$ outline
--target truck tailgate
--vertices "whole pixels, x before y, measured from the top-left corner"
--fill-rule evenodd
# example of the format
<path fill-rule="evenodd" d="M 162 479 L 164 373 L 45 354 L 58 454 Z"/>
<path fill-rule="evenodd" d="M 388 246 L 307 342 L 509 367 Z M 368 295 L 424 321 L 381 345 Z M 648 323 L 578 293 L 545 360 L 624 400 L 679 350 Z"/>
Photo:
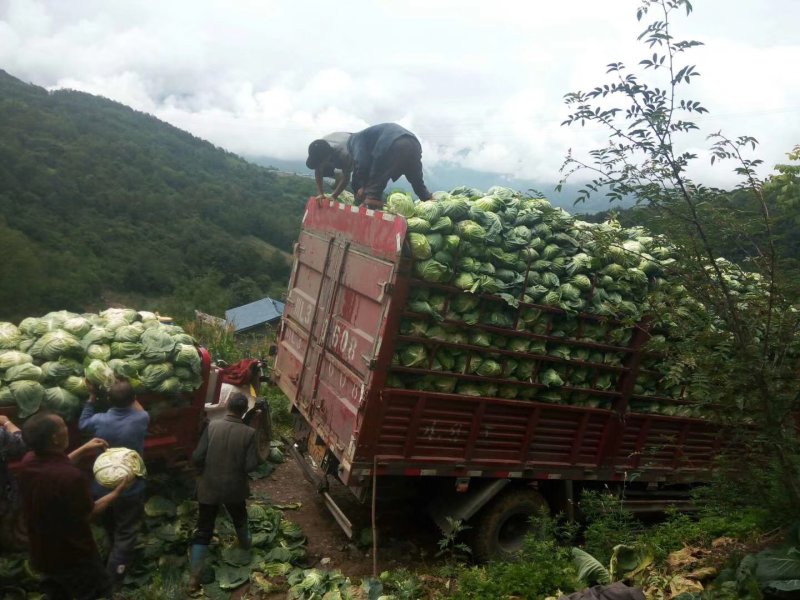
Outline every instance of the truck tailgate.
<path fill-rule="evenodd" d="M 406 233 L 406 221 L 384 212 L 327 201 L 321 206 L 313 199 L 308 202 L 303 219 L 303 228 L 295 248 L 295 260 L 279 340 L 273 378 L 347 469 L 356 449 L 368 391 L 382 389 L 386 370 L 373 371 L 375 365 L 391 361 L 391 343 L 381 350 L 384 332 L 397 330 L 391 322 L 390 300 L 395 296 L 402 246 Z"/>

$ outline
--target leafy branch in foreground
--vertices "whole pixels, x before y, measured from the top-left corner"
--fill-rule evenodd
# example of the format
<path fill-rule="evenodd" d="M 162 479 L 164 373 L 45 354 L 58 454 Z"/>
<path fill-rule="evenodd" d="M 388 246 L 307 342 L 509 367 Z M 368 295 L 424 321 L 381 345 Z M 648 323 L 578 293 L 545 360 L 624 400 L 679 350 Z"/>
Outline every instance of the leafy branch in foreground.
<path fill-rule="evenodd" d="M 754 461 L 751 466 L 762 469 L 767 461 L 777 466 L 785 493 L 793 506 L 800 507 L 800 486 L 798 475 L 798 444 L 793 418 L 800 382 L 797 367 L 800 356 L 799 313 L 792 300 L 775 242 L 775 220 L 770 211 L 775 203 L 764 191 L 776 188 L 793 198 L 798 173 L 786 168 L 773 180 L 762 181 L 756 173 L 762 162 L 745 155 L 756 148 L 757 140 L 749 135 L 731 139 L 717 132 L 709 136 L 711 162 L 732 161 L 740 182 L 733 192 L 709 187 L 693 180 L 688 171 L 698 157 L 686 137 L 701 129 L 693 120 L 708 112 L 701 102 L 687 95 L 686 88 L 699 74 L 696 65 L 686 62 L 686 52 L 703 43 L 693 40 L 678 40 L 673 33 L 671 20 L 675 11 L 693 11 L 688 0 L 642 0 L 636 18 L 654 15 L 638 39 L 647 46 L 647 54 L 638 64 L 638 72 L 617 61 L 607 65 L 608 81 L 589 90 L 566 93 L 565 102 L 571 111 L 563 125 L 597 126 L 608 131 L 609 143 L 580 158 L 570 151 L 563 166 L 561 185 L 574 174 L 590 175 L 575 202 L 580 202 L 601 191 L 611 202 L 631 198 L 646 209 L 681 257 L 670 273 L 702 302 L 702 309 L 689 316 L 667 303 L 654 305 L 655 327 L 668 323 L 673 333 L 680 333 L 679 343 L 672 345 L 674 363 L 684 368 L 674 376 L 682 378 L 687 388 L 704 393 L 691 396 L 719 411 L 720 417 L 738 425 L 739 447 L 745 446 L 765 462 Z M 757 284 L 758 293 L 743 293 L 735 282 L 744 278 Z M 723 253 L 737 262 L 722 260 Z"/>

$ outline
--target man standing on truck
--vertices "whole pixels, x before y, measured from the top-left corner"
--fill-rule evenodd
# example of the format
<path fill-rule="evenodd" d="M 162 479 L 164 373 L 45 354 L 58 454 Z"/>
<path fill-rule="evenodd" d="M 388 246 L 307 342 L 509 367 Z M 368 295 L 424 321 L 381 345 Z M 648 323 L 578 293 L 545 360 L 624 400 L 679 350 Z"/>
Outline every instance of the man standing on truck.
<path fill-rule="evenodd" d="M 128 381 L 118 380 L 110 388 L 108 397 L 111 407 L 107 412 L 95 413 L 96 389 L 87 381 L 90 394 L 79 419 L 79 429 L 106 440 L 110 447 L 122 447 L 134 450 L 144 456 L 144 440 L 149 424 L 149 415 L 136 399 L 132 386 Z M 103 516 L 102 523 L 109 539 L 111 548 L 107 563 L 107 569 L 116 590 L 121 586 L 136 547 L 145 502 L 145 481 L 138 477 L 135 482 L 122 494 L 120 498 Z M 92 485 L 92 493 L 95 498 L 102 498 L 110 491 L 94 481 Z"/>
<path fill-rule="evenodd" d="M 395 181 L 404 175 L 421 201 L 432 197 L 423 180 L 420 142 L 412 132 L 392 122 L 374 125 L 354 134 L 336 134 L 314 141 L 309 147 L 309 157 L 306 163 L 309 168 L 315 169 L 320 195 L 323 195 L 321 183 L 322 177 L 326 172 L 331 173 L 337 168 L 342 171 L 342 177 L 338 182 L 333 197 L 337 197 L 346 186 L 352 170 L 352 188 L 357 200 L 369 208 L 378 209 L 383 206 L 383 194 L 389 180 Z M 335 147 L 327 138 L 350 135 L 344 143 L 344 137 L 338 137 Z"/>
<path fill-rule="evenodd" d="M 200 588 L 203 569 L 209 545 L 214 533 L 216 518 L 220 505 L 224 505 L 233 522 L 240 548 L 250 549 L 251 539 L 247 517 L 246 500 L 249 495 L 249 472 L 255 469 L 259 463 L 254 429 L 243 423 L 242 418 L 248 408 L 248 400 L 242 393 L 234 393 L 227 402 L 227 413 L 224 419 L 211 421 L 204 431 L 192 456 L 192 461 L 200 471 L 197 489 L 199 512 L 196 530 L 190 551 L 191 569 L 189 587 L 190 593 Z"/>
<path fill-rule="evenodd" d="M 52 598 L 75 598 L 89 600 L 111 596 L 111 583 L 98 552 L 89 524 L 91 518 L 100 514 L 116 501 L 133 479 L 129 478 L 99 500 L 93 502 L 84 472 L 74 464 L 84 456 L 109 447 L 104 439 L 94 438 L 68 455 L 65 451 L 69 444 L 68 428 L 60 416 L 48 413 L 37 413 L 25 422 L 23 429 L 23 439 L 31 450 L 23 459 L 17 474 L 29 538 L 31 566 L 46 576 L 44 585 Z"/>

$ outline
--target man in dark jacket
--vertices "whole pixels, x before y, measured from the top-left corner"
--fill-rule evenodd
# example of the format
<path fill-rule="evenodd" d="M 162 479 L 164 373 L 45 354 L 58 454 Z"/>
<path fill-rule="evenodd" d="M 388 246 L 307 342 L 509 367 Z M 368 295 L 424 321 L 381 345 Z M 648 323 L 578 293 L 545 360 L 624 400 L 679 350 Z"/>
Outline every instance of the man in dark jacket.
<path fill-rule="evenodd" d="M 96 395 L 94 387 L 87 382 L 90 394 L 79 418 L 79 429 L 103 439 L 113 448 L 122 447 L 135 450 L 140 456 L 144 456 L 144 441 L 149 425 L 149 415 L 135 398 L 134 390 L 128 381 L 118 380 L 110 388 L 108 398 L 111 408 L 105 412 L 95 412 Z M 103 515 L 102 524 L 108 536 L 111 548 L 107 562 L 107 569 L 116 589 L 120 588 L 135 551 L 145 502 L 145 481 L 139 477 Z M 110 491 L 94 481 L 92 485 L 92 493 L 95 498 L 102 498 Z"/>
<path fill-rule="evenodd" d="M 204 431 L 192 456 L 193 463 L 201 470 L 197 491 L 199 507 L 198 521 L 191 549 L 191 574 L 189 586 L 190 592 L 199 589 L 203 566 L 214 531 L 216 518 L 220 505 L 224 505 L 233 521 L 240 547 L 249 550 L 251 541 L 247 518 L 246 499 L 249 495 L 249 473 L 259 465 L 255 435 L 255 430 L 242 422 L 242 417 L 247 410 L 248 402 L 244 394 L 236 393 L 228 399 L 228 412 L 223 419 L 212 421 Z"/>
<path fill-rule="evenodd" d="M 81 600 L 90 600 L 111 596 L 111 583 L 98 552 L 89 524 L 90 519 L 106 510 L 122 494 L 133 478 L 128 478 L 110 493 L 97 501 L 92 500 L 89 486 L 83 471 L 73 464 L 83 456 L 108 447 L 103 439 L 94 438 L 68 455 L 64 453 L 69 443 L 67 426 L 60 416 L 46 413 L 38 413 L 25 422 L 23 429 L 24 442 L 33 450 L 24 457 L 17 475 L 30 543 L 30 559 L 33 567 L 46 576 L 45 585 L 53 598 L 75 598 Z"/>
<path fill-rule="evenodd" d="M 384 123 L 373 126 L 344 138 L 345 134 L 336 134 L 314 141 L 309 147 L 308 167 L 316 170 L 319 191 L 322 196 L 320 173 L 325 174 L 339 168 L 342 172 L 342 178 L 337 185 L 334 198 L 343 190 L 352 171 L 352 188 L 357 200 L 363 202 L 368 208 L 381 208 L 383 204 L 383 194 L 389 180 L 395 181 L 401 176 L 405 176 L 420 200 L 431 199 L 431 193 L 424 184 L 421 159 L 421 146 L 415 135 L 406 129 L 394 123 Z M 340 136 L 332 141 L 333 135 Z"/>

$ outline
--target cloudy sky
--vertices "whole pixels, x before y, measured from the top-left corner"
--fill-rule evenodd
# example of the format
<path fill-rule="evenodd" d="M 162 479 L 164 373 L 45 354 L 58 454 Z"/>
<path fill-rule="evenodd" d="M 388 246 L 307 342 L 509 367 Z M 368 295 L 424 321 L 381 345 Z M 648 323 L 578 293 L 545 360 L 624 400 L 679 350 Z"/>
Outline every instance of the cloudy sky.
<path fill-rule="evenodd" d="M 561 99 L 566 92 L 590 88 L 605 81 L 605 64 L 619 59 L 633 66 L 648 52 L 635 38 L 643 26 L 634 17 L 641 0 L 349 0 L 342 2 L 304 0 L 0 0 L 0 66 L 16 77 L 52 89 L 66 87 L 102 95 L 149 113 L 238 154 L 293 160 L 304 159 L 308 141 L 333 131 L 354 131 L 375 123 L 394 120 L 413 130 L 421 140 L 427 170 L 452 161 L 469 168 L 540 181 L 554 181 L 568 147 L 580 152 L 602 144 L 601 132 L 559 126 L 568 112 Z M 795 70 L 800 62 L 800 3 L 796 0 L 695 0 L 691 17 L 675 16 L 675 35 L 706 43 L 689 56 L 702 76 L 692 81 L 687 96 L 701 100 L 712 113 L 701 120 L 703 134 L 721 130 L 730 136 L 752 135 L 762 142 L 758 154 L 771 167 L 800 141 L 800 80 Z M 729 182 L 728 167 L 708 169 L 705 158 L 698 167 L 708 184 Z M 687 146 L 702 153 L 708 142 L 701 136 L 686 141 Z"/>

